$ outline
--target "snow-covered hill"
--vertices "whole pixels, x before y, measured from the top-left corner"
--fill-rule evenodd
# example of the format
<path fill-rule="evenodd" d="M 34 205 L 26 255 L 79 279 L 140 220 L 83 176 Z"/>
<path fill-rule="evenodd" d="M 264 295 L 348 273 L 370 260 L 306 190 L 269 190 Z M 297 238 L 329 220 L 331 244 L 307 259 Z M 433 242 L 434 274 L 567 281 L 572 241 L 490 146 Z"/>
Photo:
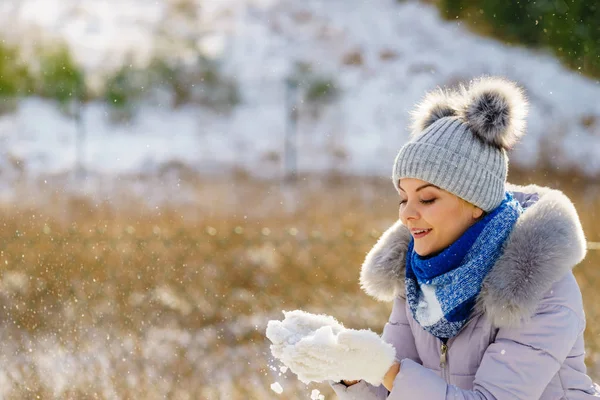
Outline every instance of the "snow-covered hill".
<path fill-rule="evenodd" d="M 525 86 L 531 102 L 528 133 L 513 153 L 513 163 L 525 166 L 536 164 L 542 154 L 558 168 L 574 166 L 591 175 L 600 175 L 600 84 L 562 66 L 548 54 L 507 45 L 472 34 L 458 22 L 443 22 L 434 6 L 413 1 L 381 0 L 199 0 L 200 7 L 188 7 L 196 2 L 179 0 L 188 9 L 179 16 L 172 13 L 174 0 L 4 0 L 0 6 L 0 23 L 13 34 L 32 31 L 34 25 L 45 33 L 64 37 L 78 60 L 92 76 L 117 67 L 131 51 L 141 63 L 150 56 L 156 33 L 165 28 L 179 38 L 199 38 L 198 45 L 221 62 L 223 71 L 239 80 L 242 102 L 231 114 L 221 115 L 191 105 L 174 110 L 156 105 L 143 106 L 132 121 L 118 126 L 111 122 L 105 104 L 91 103 L 82 114 L 87 139 L 83 152 L 86 169 L 102 174 L 149 173 L 168 162 L 182 163 L 206 173 L 238 166 L 265 177 L 281 174 L 286 118 L 286 80 L 298 62 L 309 63 L 316 73 L 329 77 L 342 94 L 336 102 L 322 109 L 320 118 L 311 117 L 303 106 L 298 127 L 299 169 L 307 171 L 343 170 L 361 174 L 389 175 L 395 153 L 408 136 L 408 112 L 427 90 L 485 74 L 506 76 Z M 76 124 L 47 102 L 31 97 L 22 101 L 15 112 L 0 117 L 1 151 L 17 164 L 33 175 L 71 171 L 75 161 Z"/>

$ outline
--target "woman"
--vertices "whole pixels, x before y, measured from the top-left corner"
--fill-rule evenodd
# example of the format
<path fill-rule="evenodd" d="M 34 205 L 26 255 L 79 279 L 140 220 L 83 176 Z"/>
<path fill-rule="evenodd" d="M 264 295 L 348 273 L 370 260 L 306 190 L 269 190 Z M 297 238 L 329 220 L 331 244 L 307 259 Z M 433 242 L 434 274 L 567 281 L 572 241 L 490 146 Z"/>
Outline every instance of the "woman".
<path fill-rule="evenodd" d="M 383 385 L 375 387 L 362 380 L 330 383 L 340 399 L 556 399 L 589 399 L 600 396 L 600 390 L 585 373 L 583 336 L 585 320 L 580 289 L 571 271 L 585 256 L 586 242 L 575 208 L 562 192 L 532 185 L 523 187 L 506 184 L 508 161 L 506 152 L 524 132 L 527 104 L 521 90 L 511 82 L 496 78 L 484 78 L 454 92 L 439 91 L 428 94 L 416 111 L 412 139 L 398 152 L 393 171 L 393 181 L 400 198 L 399 221 L 384 234 L 367 256 L 361 272 L 361 285 L 366 292 L 381 301 L 394 301 L 392 313 L 383 333 L 383 339 L 395 347 L 396 360 L 383 379 Z"/>

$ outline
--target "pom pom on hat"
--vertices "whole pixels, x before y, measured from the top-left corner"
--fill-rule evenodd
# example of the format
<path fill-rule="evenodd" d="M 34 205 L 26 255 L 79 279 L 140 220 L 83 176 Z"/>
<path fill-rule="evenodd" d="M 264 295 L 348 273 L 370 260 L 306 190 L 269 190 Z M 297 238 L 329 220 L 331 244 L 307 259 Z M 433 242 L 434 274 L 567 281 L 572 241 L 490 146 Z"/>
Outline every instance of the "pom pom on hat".
<path fill-rule="evenodd" d="M 526 118 L 528 107 L 528 103 L 522 90 L 514 83 L 504 79 L 495 77 L 477 79 L 471 83 L 468 89 L 462 89 L 463 104 L 459 114 L 461 118 L 469 127 L 471 131 L 485 142 L 499 148 L 510 149 L 525 132 Z"/>
<path fill-rule="evenodd" d="M 526 118 L 528 110 L 528 103 L 522 90 L 515 83 L 499 77 L 483 77 L 472 82 L 467 89 L 462 85 L 458 91 L 446 91 L 439 89 L 429 92 L 412 113 L 412 137 L 419 136 L 422 132 L 441 118 L 455 116 L 468 125 L 469 129 L 484 142 L 498 148 L 510 149 L 525 132 Z"/>
<path fill-rule="evenodd" d="M 427 93 L 424 99 L 417 106 L 415 110 L 411 113 L 413 121 L 412 126 L 412 133 L 414 137 L 419 134 L 431 125 L 441 118 L 458 115 L 458 110 L 457 105 L 456 94 L 452 92 L 443 91 L 442 88 L 434 91 Z"/>

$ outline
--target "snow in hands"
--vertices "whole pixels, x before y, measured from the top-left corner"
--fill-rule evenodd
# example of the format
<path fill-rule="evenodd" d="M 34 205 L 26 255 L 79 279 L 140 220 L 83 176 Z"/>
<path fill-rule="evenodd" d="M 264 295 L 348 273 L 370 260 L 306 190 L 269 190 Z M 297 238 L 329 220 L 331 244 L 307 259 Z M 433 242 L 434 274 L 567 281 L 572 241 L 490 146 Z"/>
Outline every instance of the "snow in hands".
<path fill-rule="evenodd" d="M 283 321 L 273 320 L 268 322 L 266 335 L 272 343 L 271 353 L 293 372 L 303 383 L 316 382 L 362 379 L 374 385 L 381 384 L 384 376 L 394 362 L 395 350 L 391 344 L 384 342 L 374 331 L 348 329 L 331 316 L 313 314 L 299 310 L 283 311 L 285 317 Z"/>

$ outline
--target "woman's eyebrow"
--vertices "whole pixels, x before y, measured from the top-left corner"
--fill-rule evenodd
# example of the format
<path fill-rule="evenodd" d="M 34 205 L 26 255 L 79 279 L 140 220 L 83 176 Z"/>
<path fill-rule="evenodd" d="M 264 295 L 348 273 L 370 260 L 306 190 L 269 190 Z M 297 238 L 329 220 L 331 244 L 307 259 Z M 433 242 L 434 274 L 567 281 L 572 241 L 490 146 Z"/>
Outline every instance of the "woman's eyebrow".
<path fill-rule="evenodd" d="M 429 187 L 433 187 L 437 189 L 441 189 L 435 185 L 431 184 L 430 182 L 419 187 L 415 190 L 417 192 L 421 190 L 422 189 Z M 399 189 L 405 192 L 405 191 L 399 184 Z"/>
<path fill-rule="evenodd" d="M 433 187 L 437 189 L 441 189 L 435 185 L 431 184 L 432 183 L 428 183 L 416 189 L 417 192 L 421 190 L 422 189 L 429 187 Z"/>

